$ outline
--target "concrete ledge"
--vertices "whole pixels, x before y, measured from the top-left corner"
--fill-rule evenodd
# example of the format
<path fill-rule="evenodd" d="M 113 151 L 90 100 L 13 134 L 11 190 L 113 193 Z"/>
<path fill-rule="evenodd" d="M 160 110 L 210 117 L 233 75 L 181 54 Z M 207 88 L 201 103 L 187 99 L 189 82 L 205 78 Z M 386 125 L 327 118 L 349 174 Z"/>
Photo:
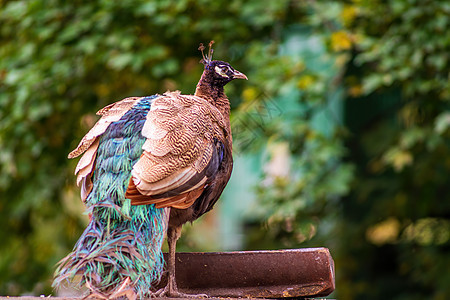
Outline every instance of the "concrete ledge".
<path fill-rule="evenodd" d="M 176 280 L 180 291 L 189 294 L 206 294 L 213 297 L 241 297 L 274 298 L 297 297 L 314 297 L 327 296 L 335 289 L 334 262 L 327 248 L 307 248 L 287 250 L 264 251 L 217 252 L 211 253 L 176 253 Z M 158 288 L 164 287 L 167 280 L 164 276 Z"/>

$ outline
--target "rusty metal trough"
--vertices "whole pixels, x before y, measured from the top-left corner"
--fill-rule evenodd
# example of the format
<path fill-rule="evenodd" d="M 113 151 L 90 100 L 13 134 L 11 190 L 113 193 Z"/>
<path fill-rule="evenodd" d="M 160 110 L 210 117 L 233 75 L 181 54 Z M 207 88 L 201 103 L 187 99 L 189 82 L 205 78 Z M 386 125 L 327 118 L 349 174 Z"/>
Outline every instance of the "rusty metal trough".
<path fill-rule="evenodd" d="M 216 252 L 212 253 L 176 253 L 176 279 L 179 290 L 184 293 L 193 294 L 206 294 L 211 297 L 250 297 L 273 298 L 296 297 L 317 297 L 329 295 L 335 289 L 334 270 L 334 262 L 327 248 L 308 248 L 302 249 L 263 251 Z M 165 286 L 167 279 L 164 275 L 158 288 Z"/>

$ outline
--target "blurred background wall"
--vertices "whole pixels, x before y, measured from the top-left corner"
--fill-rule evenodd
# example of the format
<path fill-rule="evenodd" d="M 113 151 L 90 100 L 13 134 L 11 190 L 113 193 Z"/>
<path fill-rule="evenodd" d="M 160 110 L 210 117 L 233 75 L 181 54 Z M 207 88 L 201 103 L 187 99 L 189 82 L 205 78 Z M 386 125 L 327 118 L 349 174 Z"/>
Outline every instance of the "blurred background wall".
<path fill-rule="evenodd" d="M 111 1 L 3 0 L 0 7 L 0 295 L 54 294 L 50 286 L 54 266 L 73 246 L 87 222 L 73 173 L 77 161 L 69 161 L 66 157 L 97 119 L 95 112 L 103 106 L 129 96 L 143 96 L 177 89 L 188 94 L 193 92 L 202 70 L 198 45 L 215 39 L 215 58 L 227 61 L 248 76 L 249 82 L 237 82 L 225 87 L 231 102 L 235 165 L 231 181 L 216 208 L 193 225 L 186 225 L 179 247 L 180 251 L 209 251 L 329 246 L 336 263 L 337 289 L 332 297 L 343 299 L 445 299 L 450 298 L 450 181 L 450 90 L 449 86 L 450 4 L 446 1 L 420 0 L 277 1 L 207 0 L 150 1 L 136 0 Z"/>

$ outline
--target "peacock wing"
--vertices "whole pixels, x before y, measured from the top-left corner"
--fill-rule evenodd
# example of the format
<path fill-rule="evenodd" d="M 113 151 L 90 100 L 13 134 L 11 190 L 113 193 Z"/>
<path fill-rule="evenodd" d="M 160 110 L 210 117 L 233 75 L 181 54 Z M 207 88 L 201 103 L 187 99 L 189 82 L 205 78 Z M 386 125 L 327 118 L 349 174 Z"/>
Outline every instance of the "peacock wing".
<path fill-rule="evenodd" d="M 198 198 L 217 172 L 223 155 L 223 146 L 222 142 L 227 134 L 224 125 L 223 117 L 217 109 L 201 98 L 194 96 L 185 96 L 175 92 L 164 94 L 153 102 L 142 131 L 142 135 L 147 138 L 142 148 L 143 152 L 137 163 L 133 166 L 132 175 L 126 194 L 127 198 L 131 199 L 133 205 L 154 204 L 158 207 L 188 208 Z"/>

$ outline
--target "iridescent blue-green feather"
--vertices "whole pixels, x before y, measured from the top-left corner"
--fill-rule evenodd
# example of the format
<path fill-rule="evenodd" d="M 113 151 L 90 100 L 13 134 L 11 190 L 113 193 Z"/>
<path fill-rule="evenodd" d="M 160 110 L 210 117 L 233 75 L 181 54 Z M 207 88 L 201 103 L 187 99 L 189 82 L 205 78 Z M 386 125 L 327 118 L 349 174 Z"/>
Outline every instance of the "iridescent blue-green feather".
<path fill-rule="evenodd" d="M 72 279 L 77 275 L 81 276 L 80 285 L 86 284 L 99 293 L 110 294 L 126 280 L 130 280 L 136 294 L 141 296 L 145 296 L 153 284 L 160 279 L 164 264 L 161 249 L 168 221 L 168 211 L 164 209 L 158 209 L 151 205 L 131 206 L 130 201 L 124 197 L 131 175 L 132 168 L 142 153 L 142 146 L 145 140 L 141 132 L 153 99 L 158 96 L 144 97 L 118 121 L 111 124 L 100 139 L 92 180 L 93 188 L 86 200 L 86 205 L 91 219 L 88 226 L 70 254 L 61 262 L 57 270 L 54 285 L 58 285 L 65 279 Z"/>

